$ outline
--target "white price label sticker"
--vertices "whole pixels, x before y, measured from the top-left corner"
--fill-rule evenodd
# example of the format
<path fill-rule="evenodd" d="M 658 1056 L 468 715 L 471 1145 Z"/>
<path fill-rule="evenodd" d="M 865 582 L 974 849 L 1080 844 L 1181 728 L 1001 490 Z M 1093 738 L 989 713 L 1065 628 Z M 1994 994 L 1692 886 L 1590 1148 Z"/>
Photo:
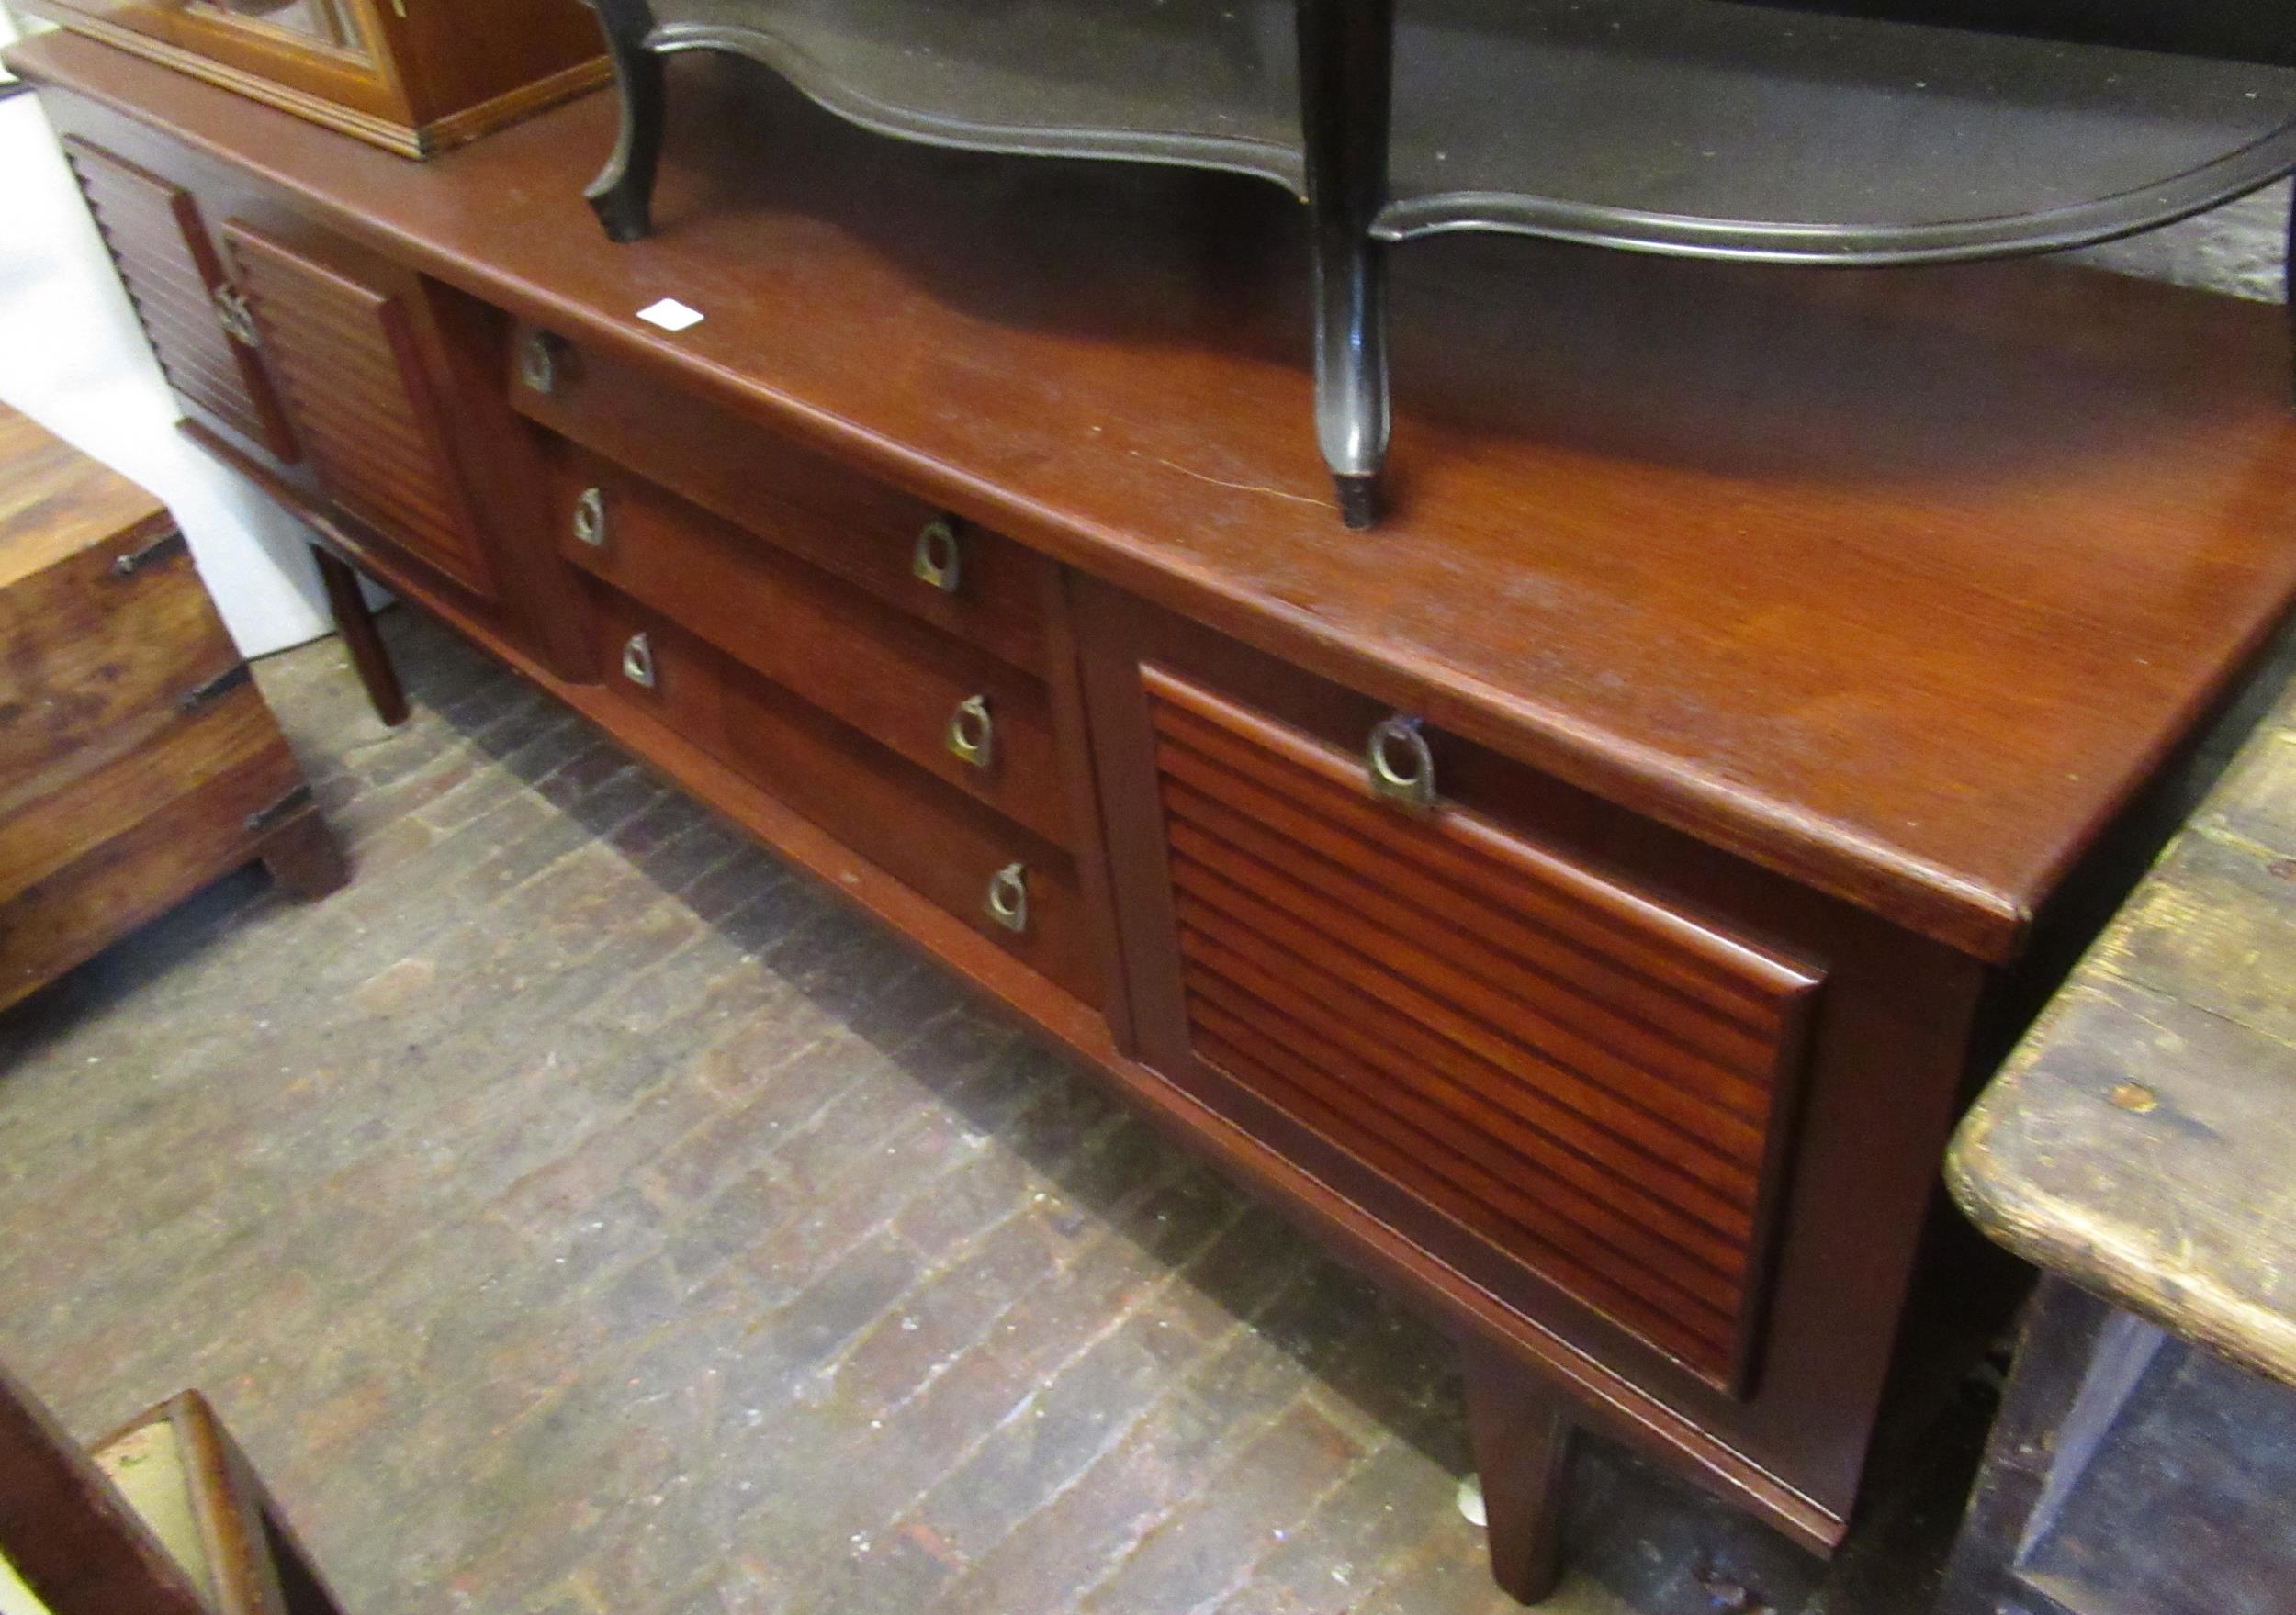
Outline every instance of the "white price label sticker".
<path fill-rule="evenodd" d="M 682 331 L 703 321 L 705 317 L 699 311 L 673 298 L 664 298 L 638 311 L 636 318 L 672 332 Z"/>

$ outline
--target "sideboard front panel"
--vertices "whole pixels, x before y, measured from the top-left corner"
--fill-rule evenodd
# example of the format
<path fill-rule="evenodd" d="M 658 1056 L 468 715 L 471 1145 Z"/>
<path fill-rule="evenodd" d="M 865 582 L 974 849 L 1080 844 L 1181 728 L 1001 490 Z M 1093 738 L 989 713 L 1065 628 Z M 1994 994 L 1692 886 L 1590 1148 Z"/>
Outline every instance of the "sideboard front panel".
<path fill-rule="evenodd" d="M 1751 1337 L 1764 1183 L 1779 1088 L 1803 1049 L 1801 1028 L 1818 978 L 1542 850 L 1504 829 L 1456 807 L 1400 808 L 1375 796 L 1363 762 L 1166 670 L 1144 668 L 1191 1052 L 1520 1267 L 1557 1286 L 1720 1386 L 1741 1381 Z"/>
<path fill-rule="evenodd" d="M 223 230 L 232 265 L 264 339 L 265 353 L 328 492 L 342 507 L 464 588 L 486 599 L 495 599 L 497 586 L 478 536 L 478 522 L 456 474 L 446 425 L 419 350 L 407 295 L 390 283 L 401 275 L 362 276 L 242 222 L 233 220 Z"/>
<path fill-rule="evenodd" d="M 249 342 L 226 331 L 224 302 L 235 296 L 189 190 L 81 139 L 64 139 L 65 154 L 164 377 L 182 403 L 284 462 L 297 459 L 297 444 Z"/>

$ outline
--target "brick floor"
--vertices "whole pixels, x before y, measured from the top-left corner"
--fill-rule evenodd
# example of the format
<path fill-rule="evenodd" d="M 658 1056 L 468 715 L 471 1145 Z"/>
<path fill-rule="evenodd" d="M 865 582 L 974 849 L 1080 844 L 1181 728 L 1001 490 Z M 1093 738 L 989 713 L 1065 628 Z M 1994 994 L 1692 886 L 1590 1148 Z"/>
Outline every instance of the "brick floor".
<path fill-rule="evenodd" d="M 231 878 L 0 1021 L 0 1354 L 85 1436 L 189 1384 L 213 1396 L 353 1609 L 689 1615 L 737 1611 L 1140 1615 L 1471 1615 L 1507 1609 L 1453 1500 L 1465 1463 L 1456 1374 L 1440 1339 L 914 959 L 437 628 L 401 610 L 388 618 L 416 708 L 401 731 L 376 724 L 332 641 L 266 662 L 259 675 L 356 867 L 353 884 L 320 905 L 282 903 L 253 871 Z M 1881 1533 L 1850 1595 L 1784 1542 L 1595 1442 L 1580 1456 L 1565 1612 L 1915 1609 L 1931 1549 Z"/>

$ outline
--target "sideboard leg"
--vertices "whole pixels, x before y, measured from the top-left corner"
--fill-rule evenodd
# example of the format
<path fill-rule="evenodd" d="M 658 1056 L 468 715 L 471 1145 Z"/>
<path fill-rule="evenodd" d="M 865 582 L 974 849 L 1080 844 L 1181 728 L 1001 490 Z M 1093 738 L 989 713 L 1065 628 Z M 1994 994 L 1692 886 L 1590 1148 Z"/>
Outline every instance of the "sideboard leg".
<path fill-rule="evenodd" d="M 394 727 L 407 720 L 408 705 L 387 648 L 366 602 L 355 570 L 334 555 L 315 544 L 310 548 L 323 584 L 335 626 L 351 656 L 354 667 L 378 717 L 387 725 Z"/>
<path fill-rule="evenodd" d="M 666 81 L 663 59 L 645 46 L 655 22 L 646 0 L 591 0 L 605 31 L 609 57 L 619 91 L 622 121 L 616 145 L 607 163 L 584 193 L 610 239 L 618 242 L 635 241 L 652 233 L 651 207 L 666 121 Z"/>
<path fill-rule="evenodd" d="M 1368 528 L 1379 514 L 1379 482 L 1390 436 L 1384 250 L 1369 230 L 1386 192 L 1393 0 L 1299 0 L 1297 10 L 1306 168 L 1313 234 L 1316 409 L 1319 446 L 1333 475 L 1343 518 L 1351 529 Z"/>
<path fill-rule="evenodd" d="M 1529 1373 L 1491 1347 L 1470 1340 L 1462 1345 L 1471 1445 L 1483 1495 L 1492 1575 L 1501 1588 L 1524 1604 L 1536 1604 L 1553 1594 L 1561 1577 L 1560 1531 L 1567 1492 L 1567 1472 L 1574 1428 L 1567 1414 Z"/>

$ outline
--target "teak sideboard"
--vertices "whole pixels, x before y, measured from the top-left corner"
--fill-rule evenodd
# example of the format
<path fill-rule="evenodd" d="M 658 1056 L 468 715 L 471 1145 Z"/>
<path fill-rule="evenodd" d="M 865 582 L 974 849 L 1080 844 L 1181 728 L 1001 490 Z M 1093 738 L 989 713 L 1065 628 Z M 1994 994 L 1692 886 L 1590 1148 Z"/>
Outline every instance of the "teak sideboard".
<path fill-rule="evenodd" d="M 1375 536 L 1335 530 L 1311 440 L 1295 219 L 1277 198 L 1221 175 L 1027 166 L 874 141 L 736 62 L 681 60 L 651 240 L 601 241 L 580 191 L 616 134 L 612 98 L 590 96 L 418 167 L 84 39 L 19 48 L 200 441 L 308 517 L 334 553 L 445 619 L 1096 1068 L 1155 1118 L 1441 1317 L 1460 1341 L 1499 1577 L 1525 1598 L 1551 1585 L 1555 1508 L 1572 1430 L 1607 1430 L 1823 1551 L 1846 1532 L 1883 1435 L 1958 1372 L 2015 1290 L 1938 1194 L 1939 1155 L 1961 1105 L 2158 843 L 2269 668 L 2296 584 L 2296 444 L 2276 311 L 2053 264 L 1829 275 L 1648 261 L 1485 239 L 1399 250 L 1393 282 L 1401 478 Z M 636 318 L 666 297 L 705 316 L 674 333 Z"/>

